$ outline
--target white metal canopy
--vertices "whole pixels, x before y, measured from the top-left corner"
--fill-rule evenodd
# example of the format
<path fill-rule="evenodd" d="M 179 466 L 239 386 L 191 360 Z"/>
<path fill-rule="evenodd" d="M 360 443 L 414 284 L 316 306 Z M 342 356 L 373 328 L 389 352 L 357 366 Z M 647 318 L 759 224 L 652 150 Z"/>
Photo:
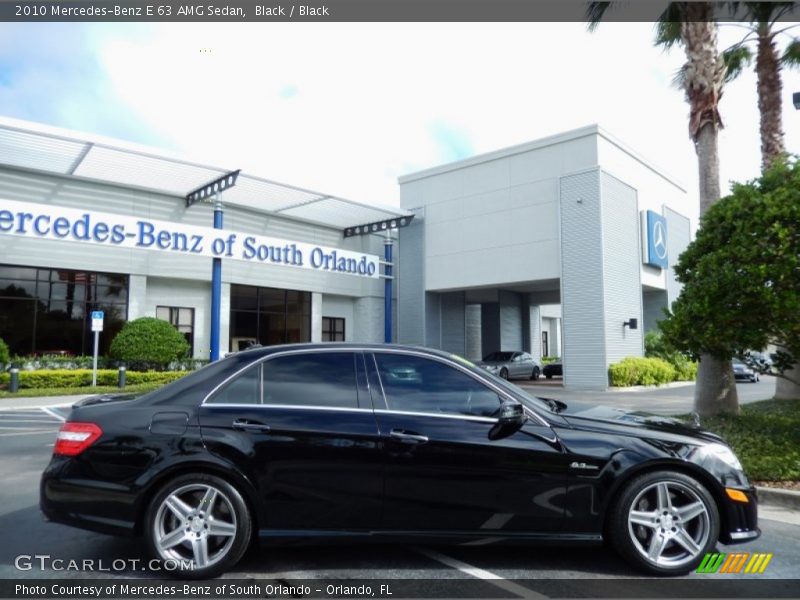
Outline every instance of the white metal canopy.
<path fill-rule="evenodd" d="M 182 203 L 187 193 L 232 170 L 205 165 L 142 146 L 25 121 L 0 116 L 0 165 L 4 165 L 105 183 L 127 186 L 178 197 Z M 369 205 L 280 183 L 242 172 L 235 187 L 224 192 L 223 203 L 280 215 L 340 229 L 370 222 L 410 215 L 407 211 L 387 206 Z"/>

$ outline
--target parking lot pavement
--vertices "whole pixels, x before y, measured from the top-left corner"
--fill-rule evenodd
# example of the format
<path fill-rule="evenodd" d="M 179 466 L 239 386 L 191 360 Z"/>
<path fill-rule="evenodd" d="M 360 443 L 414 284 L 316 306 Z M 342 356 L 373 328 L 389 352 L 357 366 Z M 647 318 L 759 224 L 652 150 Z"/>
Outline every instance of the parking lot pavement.
<path fill-rule="evenodd" d="M 570 400 L 592 402 L 632 410 L 642 410 L 662 414 L 685 414 L 692 411 L 695 388 L 694 383 L 675 387 L 647 388 L 625 390 L 587 391 L 574 390 L 555 385 L 549 382 L 545 384 L 524 380 L 512 381 L 531 394 L 561 400 L 568 403 Z M 772 377 L 763 377 L 758 383 L 737 383 L 736 386 L 740 404 L 773 398 L 777 381 Z"/>
<path fill-rule="evenodd" d="M 494 546 L 360 545 L 351 544 L 334 546 L 280 547 L 250 551 L 235 570 L 225 575 L 227 579 L 257 578 L 278 581 L 315 580 L 325 579 L 343 581 L 368 580 L 380 583 L 404 580 L 426 598 L 444 595 L 483 597 L 538 597 L 530 588 L 547 581 L 552 585 L 547 595 L 562 596 L 580 589 L 582 580 L 608 581 L 611 586 L 619 578 L 647 581 L 604 547 Z M 21 409 L 0 411 L 0 444 L 0 531 L 0 578 L 29 579 L 54 578 L 162 577 L 163 573 L 149 571 L 143 566 L 148 556 L 142 540 L 110 537 L 43 521 L 38 508 L 38 481 L 52 451 L 55 433 L 66 411 L 61 407 L 46 410 Z M 767 552 L 775 555 L 761 578 L 774 581 L 798 579 L 800 559 L 800 519 L 796 512 L 767 507 L 761 519 L 762 537 L 754 542 L 736 546 L 719 546 L 721 552 Z M 46 555 L 53 559 L 101 562 L 108 567 L 115 559 L 143 561 L 118 572 L 94 572 L 41 569 L 19 570 L 14 561 L 21 555 Z M 683 579 L 697 581 L 736 576 L 692 574 Z M 454 591 L 453 585 L 468 585 L 464 592 Z"/>

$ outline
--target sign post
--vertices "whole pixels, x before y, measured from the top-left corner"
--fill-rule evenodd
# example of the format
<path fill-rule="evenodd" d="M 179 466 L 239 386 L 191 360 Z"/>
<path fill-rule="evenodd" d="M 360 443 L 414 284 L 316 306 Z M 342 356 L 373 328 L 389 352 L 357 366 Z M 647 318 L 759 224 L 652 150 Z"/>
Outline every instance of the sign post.
<path fill-rule="evenodd" d="M 92 382 L 92 386 L 96 388 L 97 382 L 97 372 L 99 337 L 99 332 L 103 331 L 104 315 L 104 311 L 93 311 L 91 315 L 91 329 L 94 333 L 93 365 Z"/>

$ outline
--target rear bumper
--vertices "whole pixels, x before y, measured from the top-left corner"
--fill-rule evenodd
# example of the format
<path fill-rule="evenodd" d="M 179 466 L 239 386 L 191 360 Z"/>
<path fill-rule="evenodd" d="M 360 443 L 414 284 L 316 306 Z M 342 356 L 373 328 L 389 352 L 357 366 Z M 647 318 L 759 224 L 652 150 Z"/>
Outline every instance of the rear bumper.
<path fill-rule="evenodd" d="M 726 497 L 721 507 L 722 528 L 719 539 L 723 544 L 734 544 L 746 542 L 756 539 L 761 535 L 761 531 L 758 527 L 758 520 L 757 509 L 758 501 L 755 487 L 741 490 L 748 499 L 747 503 L 732 500 Z"/>
<path fill-rule="evenodd" d="M 134 504 L 134 495 L 126 487 L 92 480 L 71 478 L 64 475 L 65 466 L 69 459 L 54 458 L 43 473 L 40 483 L 40 510 L 46 520 L 106 534 L 128 536 L 135 535 Z"/>

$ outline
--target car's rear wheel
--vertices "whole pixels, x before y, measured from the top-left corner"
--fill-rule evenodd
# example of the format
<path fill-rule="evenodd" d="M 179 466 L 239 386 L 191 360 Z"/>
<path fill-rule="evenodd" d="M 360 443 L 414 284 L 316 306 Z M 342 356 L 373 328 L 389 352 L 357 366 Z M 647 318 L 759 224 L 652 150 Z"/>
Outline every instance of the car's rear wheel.
<path fill-rule="evenodd" d="M 539 379 L 540 374 L 540 370 L 538 366 L 534 366 L 531 375 L 530 379 L 535 381 Z"/>
<path fill-rule="evenodd" d="M 152 554 L 163 561 L 162 569 L 183 578 L 206 578 L 218 575 L 235 565 L 246 551 L 250 541 L 252 526 L 251 517 L 246 504 L 237 489 L 223 479 L 209 474 L 188 474 L 177 477 L 162 488 L 154 497 L 148 508 L 145 518 L 146 538 Z"/>
<path fill-rule="evenodd" d="M 681 575 L 696 569 L 704 557 L 715 545 L 719 535 L 720 519 L 716 504 L 710 493 L 699 481 L 682 473 L 667 471 L 659 471 L 646 474 L 636 478 L 628 484 L 612 507 L 607 531 L 613 546 L 623 558 L 641 570 L 658 575 Z"/>
<path fill-rule="evenodd" d="M 502 368 L 499 373 L 499 376 L 502 378 L 507 380 L 509 376 L 508 371 L 506 368 Z"/>

